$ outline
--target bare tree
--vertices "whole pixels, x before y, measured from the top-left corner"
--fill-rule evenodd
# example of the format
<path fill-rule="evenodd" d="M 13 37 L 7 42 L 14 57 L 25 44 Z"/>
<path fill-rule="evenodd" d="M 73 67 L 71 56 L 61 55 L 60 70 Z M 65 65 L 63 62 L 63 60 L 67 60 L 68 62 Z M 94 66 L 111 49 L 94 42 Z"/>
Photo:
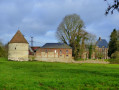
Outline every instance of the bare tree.
<path fill-rule="evenodd" d="M 83 30 L 84 26 L 84 24 L 80 17 L 81 16 L 75 15 L 77 14 L 73 14 L 71 15 L 65 16 L 65 17 L 58 27 L 57 30 L 56 35 L 59 40 L 64 43 L 68 44 L 72 47 L 73 51 L 73 56 L 76 58 L 74 59 L 78 58 L 79 54 L 79 53 L 84 45 L 83 45 L 85 40 L 87 39 L 86 35 L 88 34 L 87 32 Z"/>
<path fill-rule="evenodd" d="M 108 7 L 105 13 L 107 15 L 109 12 L 110 10 L 112 15 L 113 13 L 113 11 L 116 10 L 119 12 L 119 0 L 113 0 L 113 4 L 111 6 L 108 1 L 109 0 L 103 0 L 107 2 L 108 6 Z"/>
<path fill-rule="evenodd" d="M 96 35 L 89 33 L 88 32 L 87 38 L 88 38 L 85 43 L 88 45 L 95 45 L 96 43 Z"/>

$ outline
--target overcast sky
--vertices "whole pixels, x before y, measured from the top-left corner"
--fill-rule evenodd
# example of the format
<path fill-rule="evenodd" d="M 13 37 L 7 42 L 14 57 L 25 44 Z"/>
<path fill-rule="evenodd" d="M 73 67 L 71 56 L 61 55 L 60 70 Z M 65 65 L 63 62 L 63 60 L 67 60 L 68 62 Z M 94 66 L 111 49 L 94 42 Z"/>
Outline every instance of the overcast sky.
<path fill-rule="evenodd" d="M 109 41 L 109 36 L 112 31 L 114 28 L 119 29 L 119 13 L 115 11 L 113 15 L 111 15 L 105 16 L 104 14 L 107 7 L 107 3 L 102 0 L 0 0 L 0 40 L 4 43 L 5 43 L 9 42 L 18 29 L 18 27 L 25 36 L 25 37 L 28 41 L 30 44 L 30 37 L 33 36 L 34 38 L 34 45 L 36 46 L 40 46 L 48 42 L 58 42 L 56 38 L 55 33 L 57 29 L 58 26 L 66 15 L 74 14 L 78 14 L 84 22 L 86 27 L 87 32 L 88 32 L 92 33 L 96 35 L 98 40 L 98 38 L 99 36 L 108 41 Z"/>

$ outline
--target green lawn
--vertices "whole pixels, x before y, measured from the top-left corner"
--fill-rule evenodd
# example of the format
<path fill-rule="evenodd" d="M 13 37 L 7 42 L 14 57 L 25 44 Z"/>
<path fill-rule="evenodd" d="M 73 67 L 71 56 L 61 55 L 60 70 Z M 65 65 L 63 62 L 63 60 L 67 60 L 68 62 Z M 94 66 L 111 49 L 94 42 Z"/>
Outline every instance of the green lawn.
<path fill-rule="evenodd" d="M 103 89 L 107 90 L 112 89 L 112 90 L 117 89 L 115 90 L 119 89 L 119 65 L 105 64 L 75 64 L 57 63 L 39 62 L 36 61 L 32 62 L 23 62 L 7 61 L 7 59 L 1 58 L 0 59 L 0 90 L 70 90 L 85 89 L 83 90 L 92 89 L 98 89 L 102 90 Z"/>

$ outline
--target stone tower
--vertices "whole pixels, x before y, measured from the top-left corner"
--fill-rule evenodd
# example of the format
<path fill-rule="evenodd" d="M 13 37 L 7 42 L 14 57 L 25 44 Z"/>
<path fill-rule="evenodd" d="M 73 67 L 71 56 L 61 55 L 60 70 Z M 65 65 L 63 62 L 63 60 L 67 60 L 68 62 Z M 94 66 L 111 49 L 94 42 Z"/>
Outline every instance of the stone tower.
<path fill-rule="evenodd" d="M 27 41 L 24 37 L 20 31 L 19 29 L 16 34 L 14 36 L 9 43 L 8 48 L 9 46 L 8 53 L 8 60 L 21 61 L 28 61 L 28 56 L 29 52 L 28 51 L 29 45 Z"/>

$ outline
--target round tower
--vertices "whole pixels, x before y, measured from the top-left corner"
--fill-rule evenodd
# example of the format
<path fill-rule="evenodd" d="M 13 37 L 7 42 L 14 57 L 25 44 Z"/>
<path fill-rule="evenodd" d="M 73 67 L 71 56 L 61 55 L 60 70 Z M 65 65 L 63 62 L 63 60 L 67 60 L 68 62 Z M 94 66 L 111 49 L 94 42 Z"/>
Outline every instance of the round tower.
<path fill-rule="evenodd" d="M 28 52 L 29 45 L 27 41 L 24 37 L 20 31 L 19 29 L 16 34 L 14 36 L 9 43 L 8 48 L 8 60 L 21 61 L 28 61 L 28 57 L 29 51 Z"/>

